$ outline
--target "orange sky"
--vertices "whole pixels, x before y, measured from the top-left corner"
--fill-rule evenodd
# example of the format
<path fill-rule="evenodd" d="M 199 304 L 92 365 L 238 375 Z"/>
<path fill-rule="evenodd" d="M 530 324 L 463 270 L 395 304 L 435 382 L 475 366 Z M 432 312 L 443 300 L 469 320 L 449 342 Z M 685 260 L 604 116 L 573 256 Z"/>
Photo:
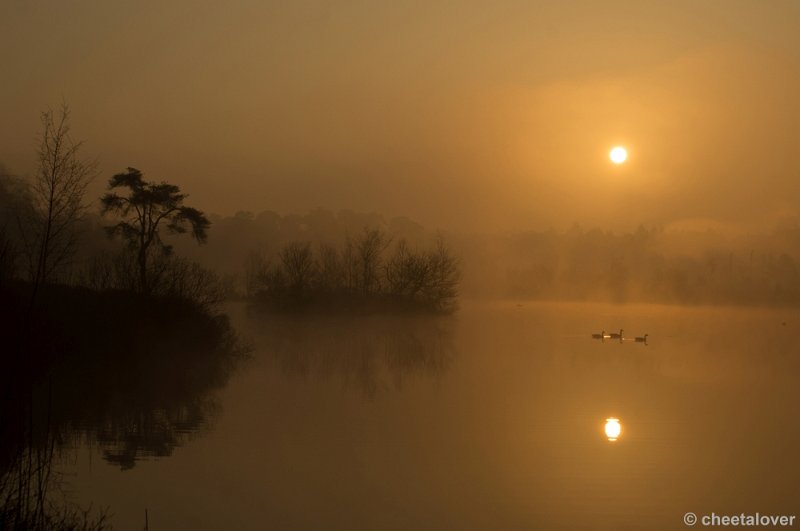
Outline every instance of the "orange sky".
<path fill-rule="evenodd" d="M 388 216 L 407 215 L 434 227 L 476 229 L 562 227 L 575 222 L 612 228 L 692 222 L 761 225 L 798 214 L 800 187 L 800 5 L 796 1 L 572 2 L 402 2 L 242 1 L 230 6 L 215 2 L 32 2 L 6 0 L 0 8 L 0 117 L 0 162 L 16 173 L 32 173 L 39 111 L 64 97 L 72 107 L 74 132 L 100 160 L 102 175 L 91 191 L 98 196 L 109 175 L 133 165 L 155 180 L 166 179 L 182 186 L 200 209 L 226 214 L 239 210 L 307 211 L 318 206 L 378 211 Z M 614 143 L 629 146 L 630 162 L 618 168 L 608 164 L 607 152 Z"/>

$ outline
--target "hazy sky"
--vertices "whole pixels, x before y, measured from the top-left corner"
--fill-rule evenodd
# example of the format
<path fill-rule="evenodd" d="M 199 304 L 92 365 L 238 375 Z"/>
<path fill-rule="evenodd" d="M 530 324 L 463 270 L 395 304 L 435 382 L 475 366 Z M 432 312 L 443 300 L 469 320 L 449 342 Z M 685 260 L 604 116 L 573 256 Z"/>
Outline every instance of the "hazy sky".
<path fill-rule="evenodd" d="M 174 181 L 190 193 L 195 206 L 224 215 L 241 210 L 306 211 L 318 206 L 378 211 L 388 216 L 407 215 L 429 225 L 451 228 L 563 227 L 574 222 L 613 228 L 701 219 L 726 223 L 769 224 L 781 217 L 797 215 L 800 204 L 800 1 L 641 1 L 311 1 L 54 1 L 4 0 L 0 5 L 0 162 L 15 173 L 32 173 L 39 110 L 65 99 L 72 105 L 75 136 L 86 140 L 86 152 L 99 157 L 102 173 L 91 192 L 98 196 L 106 179 L 129 165 L 141 169 L 149 179 Z M 606 154 L 615 143 L 629 147 L 630 163 L 612 168 Z"/>

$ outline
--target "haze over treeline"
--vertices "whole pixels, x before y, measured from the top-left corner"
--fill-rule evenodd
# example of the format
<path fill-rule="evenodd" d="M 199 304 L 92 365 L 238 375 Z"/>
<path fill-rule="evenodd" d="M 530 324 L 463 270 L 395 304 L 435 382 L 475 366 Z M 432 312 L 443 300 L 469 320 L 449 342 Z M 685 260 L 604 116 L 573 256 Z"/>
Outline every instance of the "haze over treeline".
<path fill-rule="evenodd" d="M 0 159 L 6 192 L 35 173 L 36 117 L 42 110 L 68 100 L 74 140 L 85 140 L 83 152 L 97 158 L 97 178 L 88 184 L 85 197 L 89 203 L 102 197 L 108 178 L 133 164 L 151 181 L 176 184 L 211 221 L 207 246 L 176 238 L 176 253 L 220 274 L 230 294 L 247 292 L 247 264 L 276 265 L 287 245 L 308 245 L 307 255 L 335 245 L 340 254 L 366 230 L 378 229 L 385 257 L 402 241 L 422 250 L 442 235 L 463 269 L 461 291 L 468 296 L 631 301 L 750 303 L 797 302 L 800 175 L 800 35 L 800 9 L 794 1 L 776 1 L 755 9 L 746 1 L 647 5 L 627 0 L 604 3 L 496 2 L 362 4 L 355 2 L 239 2 L 231 6 L 179 1 L 121 7 L 88 0 L 77 4 L 6 2 L 0 24 L 1 54 L 8 82 L 0 85 Z M 76 281 L 99 255 L 109 256 L 119 244 L 106 240 L 98 204 L 90 204 L 82 224 L 82 241 L 68 274 Z M 628 147 L 626 164 L 610 165 L 607 154 L 612 145 Z"/>
<path fill-rule="evenodd" d="M 552 229 L 482 233 L 469 232 L 435 231 L 404 217 L 388 219 L 376 213 L 336 212 L 317 209 L 309 213 L 283 216 L 271 211 L 258 213 L 240 212 L 230 217 L 212 216 L 212 237 L 205 247 L 190 246 L 186 241 L 175 241 L 180 252 L 232 278 L 241 286 L 246 257 L 255 252 L 269 260 L 276 260 L 283 245 L 293 241 L 309 242 L 313 246 L 340 244 L 366 227 L 383 230 L 392 244 L 405 239 L 412 246 L 425 247 L 438 236 L 442 236 L 463 265 L 462 293 L 468 297 L 487 299 L 608 300 L 619 302 L 650 302 L 704 304 L 800 304 L 800 226 L 792 222 L 759 232 L 741 233 L 709 228 L 701 230 L 686 227 L 640 226 L 632 231 L 610 231 L 576 225 L 562 231 Z"/>
<path fill-rule="evenodd" d="M 800 0 L 606 0 L 340 0 L 139 0 L 0 0 L 0 530 L 101 530 L 113 523 L 130 528 L 377 529 L 672 528 L 687 508 L 722 515 L 790 515 L 797 487 L 797 331 L 800 296 Z M 123 470 L 124 476 L 97 470 L 95 455 Z M 354 386 L 368 405 L 348 395 Z"/>
<path fill-rule="evenodd" d="M 746 1 L 644 3 L 630 0 L 607 2 L 416 2 L 378 3 L 309 1 L 291 2 L 144 2 L 124 6 L 96 1 L 32 3 L 12 0 L 0 7 L 0 53 L 4 82 L 0 86 L 0 160 L 15 174 L 32 174 L 31 142 L 42 106 L 66 98 L 73 108 L 75 131 L 99 157 L 101 175 L 110 175 L 133 163 L 152 176 L 189 189 L 198 208 L 228 216 L 239 210 L 303 213 L 318 207 L 383 212 L 387 217 L 408 216 L 427 226 L 448 229 L 566 229 L 573 224 L 632 232 L 638 225 L 665 226 L 675 222 L 771 229 L 779 218 L 797 216 L 800 116 L 800 6 L 791 0 L 757 4 Z M 628 145 L 631 157 L 625 167 L 610 167 L 605 154 L 615 142 Z M 104 180 L 96 180 L 89 195 L 99 198 Z"/>
<path fill-rule="evenodd" d="M 426 227 L 407 217 L 390 218 L 377 212 L 335 211 L 319 208 L 306 213 L 283 215 L 269 209 L 258 212 L 240 211 L 233 216 L 209 215 L 208 241 L 199 247 L 191 239 L 165 235 L 165 242 L 174 247 L 174 253 L 216 273 L 222 284 L 224 296 L 252 296 L 252 277 L 283 263 L 282 252 L 294 245 L 307 246 L 319 269 L 321 254 L 332 249 L 342 255 L 348 242 L 359 242 L 367 230 L 383 234 L 378 250 L 384 259 L 389 258 L 403 241 L 413 250 L 428 249 L 438 239 L 443 239 L 463 270 L 459 291 L 468 298 L 491 299 L 587 300 L 596 301 L 708 304 L 800 304 L 800 226 L 791 219 L 773 229 L 743 233 L 719 227 L 700 229 L 687 226 L 640 226 L 631 231 L 611 231 L 576 224 L 564 230 L 468 231 L 442 231 Z M 62 279 L 83 284 L 99 262 L 110 260 L 119 250 L 119 243 L 106 237 L 109 220 L 92 211 L 81 222 L 81 244 L 73 261 L 68 265 Z M 22 181 L 6 173 L 0 176 L 0 203 L 10 205 L 16 193 L 12 185 Z M 12 210 L 0 210 L 0 224 L 13 227 Z M 383 276 L 384 263 L 377 266 L 377 274 Z"/>

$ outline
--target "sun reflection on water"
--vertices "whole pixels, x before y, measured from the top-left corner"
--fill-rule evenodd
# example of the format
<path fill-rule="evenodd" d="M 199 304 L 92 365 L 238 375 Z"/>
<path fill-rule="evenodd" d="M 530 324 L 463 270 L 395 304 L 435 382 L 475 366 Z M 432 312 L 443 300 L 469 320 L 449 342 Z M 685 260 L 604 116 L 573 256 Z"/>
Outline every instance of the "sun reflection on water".
<path fill-rule="evenodd" d="M 619 419 L 612 417 L 606 419 L 604 431 L 609 441 L 614 442 L 620 437 L 621 433 L 621 425 Z"/>

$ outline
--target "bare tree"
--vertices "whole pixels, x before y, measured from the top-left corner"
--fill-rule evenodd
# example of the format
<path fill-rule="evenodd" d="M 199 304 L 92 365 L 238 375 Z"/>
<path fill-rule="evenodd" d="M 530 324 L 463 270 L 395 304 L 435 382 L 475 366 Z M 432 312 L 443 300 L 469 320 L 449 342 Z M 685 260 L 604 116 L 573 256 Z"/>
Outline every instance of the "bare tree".
<path fill-rule="evenodd" d="M 245 258 L 244 271 L 245 269 L 244 284 L 245 295 L 248 299 L 254 297 L 263 286 L 270 265 L 263 252 L 251 250 Z"/>
<path fill-rule="evenodd" d="M 283 268 L 288 280 L 290 290 L 297 295 L 301 295 L 307 292 L 312 285 L 317 266 L 316 266 L 310 244 L 308 243 L 293 242 L 285 246 L 280 253 L 280 257 Z"/>
<path fill-rule="evenodd" d="M 29 271 L 34 284 L 34 296 L 40 285 L 49 281 L 74 255 L 78 234 L 78 223 L 86 212 L 83 200 L 87 185 L 96 175 L 97 161 L 82 158 L 80 152 L 83 142 L 74 142 L 70 135 L 70 110 L 65 102 L 56 113 L 51 108 L 41 113 L 41 136 L 37 151 L 38 163 L 37 172 L 31 187 L 31 207 L 28 213 L 17 219 L 24 237 L 25 253 L 28 259 Z"/>
<path fill-rule="evenodd" d="M 362 294 L 367 295 L 377 292 L 380 288 L 380 271 L 381 255 L 391 241 L 387 238 L 384 232 L 379 229 L 365 229 L 360 239 L 355 243 L 358 267 L 357 280 L 357 285 L 359 290 Z"/>
<path fill-rule="evenodd" d="M 339 291 L 343 283 L 345 275 L 338 250 L 333 246 L 325 244 L 321 244 L 318 249 L 318 261 L 319 265 L 318 278 L 318 283 L 321 290 L 333 293 Z"/>
<path fill-rule="evenodd" d="M 0 283 L 17 277 L 19 264 L 24 248 L 21 241 L 18 222 L 22 213 L 31 212 L 30 201 L 30 195 L 27 183 L 7 172 L 4 166 L 0 163 Z"/>
<path fill-rule="evenodd" d="M 263 280 L 258 298 L 288 308 L 318 305 L 374 309 L 395 307 L 406 310 L 417 309 L 446 313 L 456 310 L 461 271 L 459 261 L 450 251 L 440 237 L 433 248 L 422 250 L 410 249 L 405 240 L 400 240 L 392 254 L 384 252 L 389 240 L 380 230 L 366 229 L 359 239 L 347 239 L 341 252 L 331 245 L 321 245 L 315 255 L 309 242 L 292 242 L 283 247 L 279 254 L 279 263 L 271 267 L 264 267 L 266 274 L 259 275 Z"/>
<path fill-rule="evenodd" d="M 343 284 L 346 291 L 352 294 L 356 291 L 359 269 L 355 242 L 348 236 L 341 254 L 341 265 L 343 273 Z"/>
<path fill-rule="evenodd" d="M 453 256 L 440 235 L 437 239 L 435 248 L 428 252 L 426 256 L 430 278 L 423 290 L 426 302 L 435 309 L 442 311 L 453 311 L 456 307 L 459 293 L 458 286 L 461 279 L 461 270 L 458 258 Z"/>
<path fill-rule="evenodd" d="M 441 238 L 437 239 L 435 248 L 424 252 L 412 252 L 404 240 L 400 241 L 394 253 L 387 261 L 384 267 L 384 272 L 388 290 L 391 295 L 405 301 L 420 303 L 432 309 L 445 312 L 454 310 L 458 294 L 458 285 L 461 275 L 458 259 L 452 255 Z"/>
<path fill-rule="evenodd" d="M 0 227 L 0 287 L 2 287 L 4 283 L 13 278 L 15 267 L 15 251 L 13 243 L 7 236 L 5 229 Z"/>
<path fill-rule="evenodd" d="M 399 241 L 394 252 L 387 261 L 384 267 L 384 274 L 387 285 L 388 292 L 395 297 L 414 299 L 426 284 L 430 274 L 428 260 L 423 256 L 410 250 L 405 239 Z"/>

